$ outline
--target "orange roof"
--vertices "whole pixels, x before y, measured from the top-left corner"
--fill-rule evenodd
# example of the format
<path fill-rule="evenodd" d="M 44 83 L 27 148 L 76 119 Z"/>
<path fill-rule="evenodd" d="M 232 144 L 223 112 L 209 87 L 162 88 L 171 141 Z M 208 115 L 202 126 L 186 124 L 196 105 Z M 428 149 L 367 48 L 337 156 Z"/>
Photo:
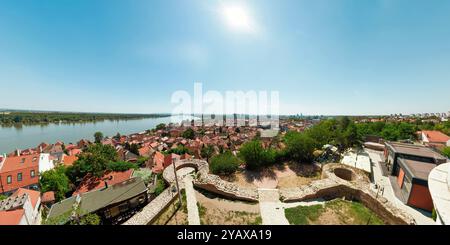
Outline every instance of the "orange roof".
<path fill-rule="evenodd" d="M 143 147 L 138 149 L 140 157 L 141 156 L 148 154 L 149 154 L 149 153 L 151 149 L 149 146 L 145 146 Z"/>
<path fill-rule="evenodd" d="M 73 196 L 94 190 L 100 189 L 104 187 L 105 187 L 105 182 L 106 180 L 109 186 L 119 183 L 120 183 L 131 178 L 134 171 L 133 169 L 129 169 L 129 170 L 122 172 L 109 172 L 105 173 L 101 178 L 91 176 L 89 175 L 85 177 L 76 190 L 73 194 Z"/>
<path fill-rule="evenodd" d="M 41 202 L 45 203 L 55 201 L 55 193 L 53 191 L 49 191 L 42 194 Z"/>
<path fill-rule="evenodd" d="M 81 150 L 77 148 L 73 148 L 75 149 L 71 149 L 69 152 L 69 155 L 76 155 L 82 152 L 81 151 Z"/>
<path fill-rule="evenodd" d="M 37 203 L 40 198 L 40 193 L 41 192 L 28 189 L 22 188 L 20 188 L 14 192 L 11 196 L 15 197 L 16 196 L 21 196 L 25 194 L 28 194 L 30 198 L 31 202 L 33 208 L 36 208 L 35 207 Z"/>
<path fill-rule="evenodd" d="M 15 209 L 17 210 L 7 211 L 0 211 L 0 225 L 18 225 L 24 214 L 24 209 Z"/>
<path fill-rule="evenodd" d="M 422 133 L 424 133 L 427 137 L 430 143 L 431 142 L 437 142 L 446 143 L 449 139 L 450 141 L 450 137 L 443 133 L 439 131 L 437 131 L 423 130 Z"/>
<path fill-rule="evenodd" d="M 69 155 L 64 155 L 63 158 L 62 162 L 64 165 L 65 166 L 72 166 L 73 164 L 78 158 L 77 156 L 73 155 L 67 156 Z"/>
<path fill-rule="evenodd" d="M 39 165 L 39 154 L 32 154 L 34 155 L 18 156 L 11 156 L 6 158 L 2 167 L 0 170 L 0 172 L 8 172 L 16 170 L 23 169 L 31 167 L 38 167 Z"/>

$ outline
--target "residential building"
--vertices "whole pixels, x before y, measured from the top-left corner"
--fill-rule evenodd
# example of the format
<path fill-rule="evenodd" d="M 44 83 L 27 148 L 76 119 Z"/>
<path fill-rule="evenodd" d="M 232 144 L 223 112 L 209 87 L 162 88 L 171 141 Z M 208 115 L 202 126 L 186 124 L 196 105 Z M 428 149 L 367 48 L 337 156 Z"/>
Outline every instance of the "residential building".
<path fill-rule="evenodd" d="M 89 174 L 84 177 L 82 181 L 73 194 L 73 196 L 91 191 L 101 189 L 106 187 L 109 185 L 114 185 L 118 183 L 123 182 L 132 178 L 134 170 L 130 169 L 122 172 L 117 172 L 109 171 L 105 173 L 102 177 L 96 177 Z"/>
<path fill-rule="evenodd" d="M 0 163 L 0 194 L 8 195 L 20 188 L 24 188 L 37 190 L 39 177 L 38 176 L 40 168 L 40 164 L 41 154 L 32 154 L 34 155 L 18 156 L 4 156 L 3 159 Z M 48 163 L 44 161 L 44 165 Z M 44 160 L 49 159 L 44 157 Z"/>
<path fill-rule="evenodd" d="M 74 155 L 64 155 L 61 162 L 64 166 L 69 167 L 67 166 L 72 166 L 77 159 L 78 161 L 78 157 Z"/>
<path fill-rule="evenodd" d="M 434 168 L 440 164 L 444 163 L 448 160 L 443 156 L 429 148 L 421 145 L 417 145 L 394 142 L 386 142 L 385 157 L 385 161 L 387 164 L 392 186 L 393 186 L 394 192 L 397 198 L 407 205 L 429 211 L 433 210 L 433 204 L 428 187 L 428 176 L 432 170 Z"/>
<path fill-rule="evenodd" d="M 147 188 L 144 182 L 141 178 L 137 177 L 117 184 L 88 192 L 79 194 L 63 200 L 53 205 L 50 210 L 48 216 L 49 219 L 59 217 L 63 217 L 61 224 L 69 222 L 71 214 L 77 209 L 82 213 L 78 214 L 82 216 L 89 213 L 94 213 L 100 216 L 103 224 L 117 224 L 127 219 L 148 202 Z"/>
<path fill-rule="evenodd" d="M 0 225 L 34 225 L 39 224 L 40 220 L 40 209 L 41 203 L 40 192 L 22 188 L 18 188 L 11 196 L 4 200 L 0 201 Z"/>
<path fill-rule="evenodd" d="M 450 137 L 443 133 L 439 131 L 424 130 L 422 131 L 417 132 L 419 140 L 421 141 L 421 143 L 425 145 L 434 147 L 439 148 L 447 146 L 450 146 Z"/>

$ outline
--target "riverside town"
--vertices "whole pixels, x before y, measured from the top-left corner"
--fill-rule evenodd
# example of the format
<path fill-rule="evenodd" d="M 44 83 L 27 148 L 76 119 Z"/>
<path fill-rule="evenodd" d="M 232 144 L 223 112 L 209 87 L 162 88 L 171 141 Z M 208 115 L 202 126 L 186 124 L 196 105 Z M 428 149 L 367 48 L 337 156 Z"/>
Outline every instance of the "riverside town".
<path fill-rule="evenodd" d="M 227 243 L 238 241 L 276 244 L 283 239 L 306 244 L 369 241 L 378 244 L 417 242 L 439 244 L 449 236 L 444 230 L 450 223 L 450 51 L 450 1 L 389 0 L 78 0 L 0 0 L 0 240 L 5 244 L 49 241 L 104 244 Z"/>

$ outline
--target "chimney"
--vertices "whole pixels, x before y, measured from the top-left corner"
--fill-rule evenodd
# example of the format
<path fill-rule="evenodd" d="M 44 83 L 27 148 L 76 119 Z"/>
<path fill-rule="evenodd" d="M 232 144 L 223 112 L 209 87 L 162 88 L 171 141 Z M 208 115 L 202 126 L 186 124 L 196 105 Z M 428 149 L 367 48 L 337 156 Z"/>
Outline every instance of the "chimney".
<path fill-rule="evenodd" d="M 19 156 L 20 156 L 20 149 L 16 149 L 16 155 Z"/>

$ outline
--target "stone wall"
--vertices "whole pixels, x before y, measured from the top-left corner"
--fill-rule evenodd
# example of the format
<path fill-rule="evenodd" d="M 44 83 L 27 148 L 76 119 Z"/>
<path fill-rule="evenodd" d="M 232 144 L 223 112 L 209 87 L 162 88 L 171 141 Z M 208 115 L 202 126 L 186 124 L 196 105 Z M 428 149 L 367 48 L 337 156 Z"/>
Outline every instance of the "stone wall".
<path fill-rule="evenodd" d="M 308 185 L 295 188 L 284 189 L 280 190 L 280 196 L 283 201 L 288 202 L 302 201 L 321 198 L 328 200 L 339 198 L 344 198 L 348 200 L 355 200 L 362 203 L 374 212 L 388 224 L 416 224 L 413 218 L 401 210 L 393 206 L 388 200 L 381 196 L 377 196 L 372 190 L 370 190 L 368 182 L 365 181 L 365 176 L 358 174 L 356 170 L 346 166 L 337 164 L 333 164 L 324 168 L 324 175 L 325 179 L 314 181 Z M 334 175 L 334 168 L 347 168 L 354 172 L 356 179 L 353 181 L 346 181 Z"/>
<path fill-rule="evenodd" d="M 235 199 L 254 202 L 258 202 L 258 192 L 256 188 L 243 188 L 233 183 L 222 180 L 219 176 L 210 174 L 200 174 L 194 181 L 193 185 L 204 190 L 224 196 L 231 199 Z"/>
<path fill-rule="evenodd" d="M 160 214 L 177 198 L 177 194 L 172 192 L 172 187 L 167 188 L 159 195 L 144 207 L 141 211 L 130 218 L 130 219 L 123 223 L 123 225 L 146 225 L 150 224 L 159 217 Z"/>

